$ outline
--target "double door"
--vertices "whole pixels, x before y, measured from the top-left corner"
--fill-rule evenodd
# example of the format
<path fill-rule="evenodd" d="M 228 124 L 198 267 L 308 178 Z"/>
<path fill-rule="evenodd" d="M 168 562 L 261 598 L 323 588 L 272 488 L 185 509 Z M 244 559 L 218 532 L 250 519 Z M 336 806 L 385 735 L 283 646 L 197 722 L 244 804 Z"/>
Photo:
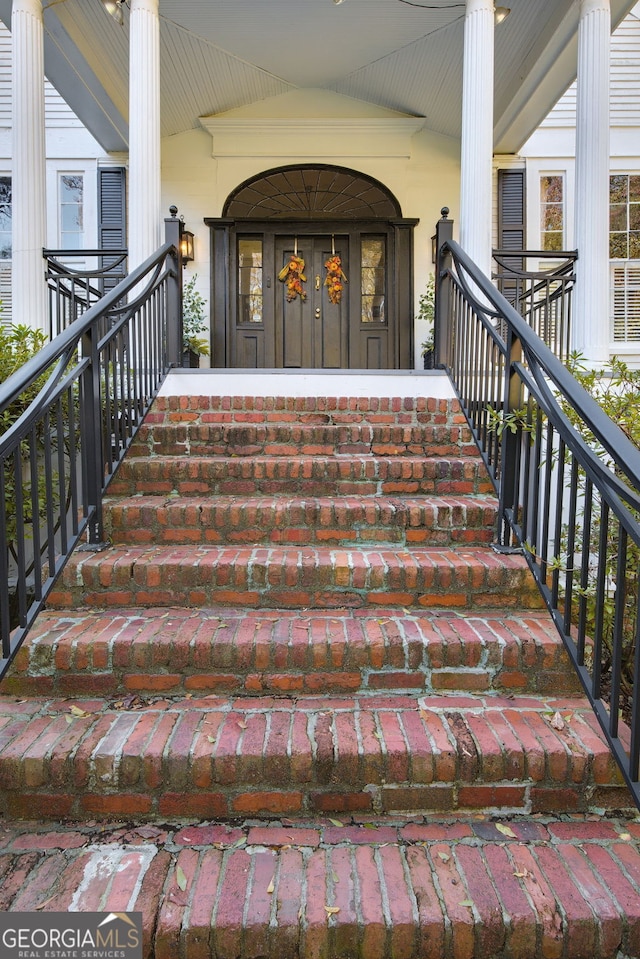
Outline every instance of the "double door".
<path fill-rule="evenodd" d="M 276 366 L 281 368 L 340 369 L 348 367 L 349 304 L 350 300 L 348 246 L 345 237 L 306 236 L 298 239 L 291 237 L 277 237 L 275 245 L 275 259 L 277 268 L 284 269 L 304 261 L 303 275 L 298 292 L 291 289 L 296 278 L 296 270 L 289 272 L 284 280 L 279 281 L 275 301 Z M 338 263 L 347 279 L 336 277 L 341 287 L 332 294 L 330 267 Z"/>
<path fill-rule="evenodd" d="M 212 365 L 223 368 L 359 370 L 409 368 L 413 365 L 412 250 L 412 231 L 415 221 L 324 221 L 313 226 L 307 221 L 279 223 L 221 218 L 205 221 L 211 226 L 212 307 Z M 303 277 L 294 296 L 285 276 L 280 278 L 294 255 L 304 262 Z M 331 295 L 331 271 L 339 257 L 342 287 L 338 295 Z"/>

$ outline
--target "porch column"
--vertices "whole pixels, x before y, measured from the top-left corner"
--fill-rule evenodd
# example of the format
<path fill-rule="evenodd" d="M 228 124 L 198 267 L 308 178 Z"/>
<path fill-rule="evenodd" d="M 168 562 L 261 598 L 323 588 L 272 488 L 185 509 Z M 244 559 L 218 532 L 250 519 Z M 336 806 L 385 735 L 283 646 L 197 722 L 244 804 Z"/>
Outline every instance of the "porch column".
<path fill-rule="evenodd" d="M 158 0 L 131 0 L 130 33 L 129 130 L 129 271 L 136 267 L 154 252 L 162 243 L 162 224 L 160 186 L 160 76 Z"/>
<path fill-rule="evenodd" d="M 494 0 L 467 0 L 464 39 L 461 155 L 460 245 L 488 277 L 491 273 L 492 202 L 493 110 L 494 86 Z"/>
<path fill-rule="evenodd" d="M 578 252 L 573 313 L 572 348 L 581 352 L 592 363 L 602 363 L 608 359 L 610 335 L 609 321 L 609 68 L 611 23 L 610 0 L 581 0 L 578 41 L 575 216 L 575 241 Z"/>
<path fill-rule="evenodd" d="M 12 125 L 13 147 L 12 178 L 12 321 L 35 328 L 48 329 L 46 290 L 42 250 L 46 245 L 46 198 L 43 15 L 41 0 L 13 0 L 11 25 L 12 41 Z"/>

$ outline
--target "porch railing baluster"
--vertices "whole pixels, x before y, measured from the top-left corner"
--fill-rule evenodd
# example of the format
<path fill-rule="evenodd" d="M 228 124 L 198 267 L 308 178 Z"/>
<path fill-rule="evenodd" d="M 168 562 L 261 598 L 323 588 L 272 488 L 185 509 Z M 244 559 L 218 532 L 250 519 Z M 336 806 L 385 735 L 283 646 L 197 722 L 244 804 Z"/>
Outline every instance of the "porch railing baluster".
<path fill-rule="evenodd" d="M 493 482 L 499 502 L 498 548 L 520 548 L 528 563 L 627 784 L 640 807 L 640 620 L 638 609 L 640 570 L 640 452 L 562 364 L 569 354 L 575 253 L 566 254 L 504 250 L 496 253 L 498 289 L 452 239 L 452 225 L 445 210 L 436 230 L 437 258 L 435 319 L 436 363 L 449 372 Z M 562 263 L 545 271 L 512 270 L 506 256 L 564 259 Z M 495 380 L 500 369 L 503 387 Z"/>

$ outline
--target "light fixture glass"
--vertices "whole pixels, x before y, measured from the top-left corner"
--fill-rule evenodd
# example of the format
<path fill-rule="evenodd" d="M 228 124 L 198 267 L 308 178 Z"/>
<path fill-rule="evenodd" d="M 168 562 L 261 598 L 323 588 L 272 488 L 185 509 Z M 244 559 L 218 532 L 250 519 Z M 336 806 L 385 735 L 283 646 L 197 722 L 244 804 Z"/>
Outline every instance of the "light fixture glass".
<path fill-rule="evenodd" d="M 121 25 L 123 25 L 123 8 L 125 0 L 102 0 L 103 5 L 108 13 Z"/>
<path fill-rule="evenodd" d="M 496 6 L 494 14 L 496 26 L 500 24 L 507 18 L 511 11 L 509 8 L 502 6 Z"/>
<path fill-rule="evenodd" d="M 344 0 L 333 0 L 334 4 L 338 5 L 344 2 Z"/>

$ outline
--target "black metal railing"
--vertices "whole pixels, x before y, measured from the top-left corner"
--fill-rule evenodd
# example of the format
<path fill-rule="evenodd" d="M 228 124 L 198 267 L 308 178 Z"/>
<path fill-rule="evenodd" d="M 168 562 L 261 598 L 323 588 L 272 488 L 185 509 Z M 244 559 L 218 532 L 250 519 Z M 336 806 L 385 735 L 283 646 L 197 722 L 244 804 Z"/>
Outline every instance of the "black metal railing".
<path fill-rule="evenodd" d="M 167 223 L 167 242 L 149 259 L 86 311 L 0 386 L 0 413 L 22 405 L 29 390 L 37 396 L 0 438 L 0 632 L 2 643 L 0 676 L 4 674 L 74 547 L 99 550 L 102 540 L 102 497 L 108 482 L 121 461 L 170 367 L 181 365 L 181 265 L 179 249 L 179 222 L 174 216 Z"/>
<path fill-rule="evenodd" d="M 438 259 L 436 285 L 436 363 L 447 368 L 495 486 L 499 502 L 498 550 L 522 550 L 629 788 L 640 806 L 640 624 L 637 616 L 640 597 L 640 452 L 506 299 L 452 239 L 451 221 L 443 217 L 437 228 Z"/>
<path fill-rule="evenodd" d="M 45 250 L 43 252 L 48 294 L 49 326 L 48 334 L 51 339 L 60 334 L 108 292 L 120 283 L 127 273 L 127 250 L 112 250 L 107 257 L 104 250 Z"/>
<path fill-rule="evenodd" d="M 538 335 L 560 359 L 566 362 L 570 355 L 571 344 L 572 296 L 575 280 L 576 251 L 552 251 L 494 250 L 493 255 L 496 267 L 492 275 L 498 289 Z M 526 268 L 531 259 L 538 262 L 538 269 L 532 270 Z M 548 268 L 541 268 L 544 261 L 550 264 Z"/>

